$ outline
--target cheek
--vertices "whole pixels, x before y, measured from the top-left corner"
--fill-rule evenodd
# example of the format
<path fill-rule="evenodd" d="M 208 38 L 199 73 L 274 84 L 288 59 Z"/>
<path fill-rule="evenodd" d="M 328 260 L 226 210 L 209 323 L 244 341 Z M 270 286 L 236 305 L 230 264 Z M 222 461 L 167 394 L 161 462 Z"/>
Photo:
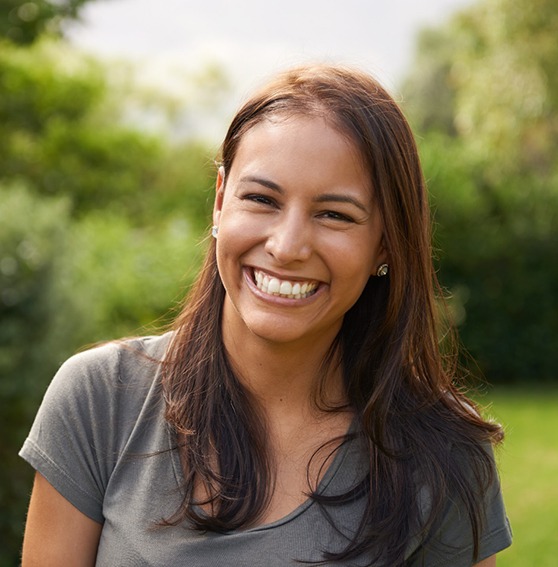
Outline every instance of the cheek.
<path fill-rule="evenodd" d="M 216 244 L 216 256 L 218 269 L 226 288 L 228 283 L 241 277 L 241 267 L 244 259 L 253 250 L 258 246 L 259 239 L 257 231 L 252 223 L 244 222 L 239 217 L 229 218 L 222 216 Z"/>
<path fill-rule="evenodd" d="M 326 256 L 331 267 L 332 271 L 336 272 L 342 279 L 348 282 L 353 281 L 356 288 L 362 286 L 367 282 L 370 275 L 374 272 L 379 252 L 379 247 L 370 247 L 370 240 L 364 239 L 348 239 L 345 241 L 332 241 L 327 249 Z"/>
<path fill-rule="evenodd" d="M 264 241 L 269 231 L 271 220 L 268 215 L 254 214 L 241 208 L 229 206 L 223 208 L 220 219 L 219 232 L 217 243 L 224 251 L 237 254 L 244 250 L 246 251 Z"/>

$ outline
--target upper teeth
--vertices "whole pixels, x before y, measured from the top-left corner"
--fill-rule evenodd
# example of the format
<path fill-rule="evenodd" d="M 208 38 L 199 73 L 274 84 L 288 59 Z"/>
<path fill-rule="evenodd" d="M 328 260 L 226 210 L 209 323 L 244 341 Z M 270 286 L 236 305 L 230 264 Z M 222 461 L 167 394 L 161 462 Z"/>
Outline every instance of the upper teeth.
<path fill-rule="evenodd" d="M 316 281 L 300 282 L 291 282 L 287 280 L 281 280 L 258 270 L 254 270 L 254 276 L 257 288 L 267 294 L 286 297 L 296 299 L 304 298 L 314 293 L 318 285 Z"/>

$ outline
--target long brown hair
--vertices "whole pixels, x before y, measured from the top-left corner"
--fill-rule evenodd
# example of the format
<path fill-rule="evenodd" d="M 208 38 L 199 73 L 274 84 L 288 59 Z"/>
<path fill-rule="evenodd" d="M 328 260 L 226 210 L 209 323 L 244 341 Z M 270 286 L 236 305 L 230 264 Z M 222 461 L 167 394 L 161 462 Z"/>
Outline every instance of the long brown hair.
<path fill-rule="evenodd" d="M 461 391 L 455 353 L 441 354 L 438 315 L 441 295 L 432 264 L 431 224 L 426 191 L 416 144 L 405 117 L 391 96 L 368 74 L 334 66 L 316 66 L 294 69 L 280 76 L 247 101 L 234 118 L 222 144 L 221 159 L 226 172 L 231 169 L 242 136 L 256 124 L 276 115 L 321 115 L 355 144 L 370 175 L 375 199 L 384 223 L 384 245 L 388 251 L 390 269 L 388 277 L 371 277 L 358 301 L 345 316 L 342 328 L 332 348 L 340 352 L 349 402 L 357 414 L 359 434 L 368 448 L 370 474 L 350 493 L 327 498 L 315 491 L 311 496 L 325 508 L 359 495 L 367 501 L 357 534 L 344 549 L 330 550 L 323 559 L 344 561 L 368 552 L 370 559 L 390 566 L 401 565 L 411 538 L 432 529 L 449 495 L 460 499 L 469 515 L 476 558 L 482 522 L 482 487 L 490 483 L 495 470 L 486 447 L 502 438 L 500 426 L 484 421 Z M 197 530 L 236 530 L 253 524 L 267 507 L 273 485 L 273 473 L 266 447 L 265 419 L 237 377 L 224 349 L 221 333 L 221 311 L 225 293 L 216 265 L 215 246 L 212 241 L 198 279 L 175 325 L 175 337 L 163 368 L 163 386 L 166 403 L 166 418 L 177 431 L 185 478 L 185 498 L 170 524 L 188 519 Z M 205 487 L 212 514 L 200 513 L 192 496 L 195 481 Z M 419 515 L 418 486 L 428 491 L 431 499 L 430 515 L 426 520 Z"/>

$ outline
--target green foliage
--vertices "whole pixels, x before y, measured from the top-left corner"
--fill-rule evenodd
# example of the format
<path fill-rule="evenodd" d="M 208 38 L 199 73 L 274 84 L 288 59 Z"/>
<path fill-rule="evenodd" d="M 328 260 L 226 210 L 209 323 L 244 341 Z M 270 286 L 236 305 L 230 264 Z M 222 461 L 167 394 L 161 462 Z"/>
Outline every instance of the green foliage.
<path fill-rule="evenodd" d="M 3 0 L 0 4 L 0 37 L 6 38 L 15 43 L 26 45 L 33 43 L 36 39 L 44 33 L 49 33 L 53 35 L 61 35 L 61 26 L 65 20 L 78 18 L 81 7 L 89 0 L 35 0 L 31 1 L 11 0 Z"/>
<path fill-rule="evenodd" d="M 126 114 L 126 90 L 111 82 L 109 75 L 98 63 L 72 53 L 64 45 L 40 41 L 27 49 L 0 43 L 0 321 L 0 421 L 3 433 L 0 456 L 5 465 L 0 473 L 0 566 L 17 564 L 26 505 L 33 473 L 17 456 L 48 383 L 61 362 L 84 344 L 147 332 L 150 325 L 164 326 L 195 274 L 204 245 L 197 244 L 200 232 L 208 226 L 214 167 L 205 144 L 190 140 L 172 144 L 168 140 L 132 127 L 119 118 Z M 154 93 L 149 104 L 157 104 Z"/>
<path fill-rule="evenodd" d="M 558 301 L 555 292 L 558 275 L 558 265 L 550 260 L 553 256 L 558 235 L 558 193 L 549 192 L 547 186 L 536 179 L 529 180 L 512 179 L 504 186 L 491 186 L 483 182 L 482 170 L 467 161 L 460 141 L 432 135 L 422 144 L 424 168 L 430 173 L 429 184 L 433 193 L 432 202 L 436 220 L 435 243 L 438 249 L 440 278 L 453 294 L 451 302 L 464 343 L 490 381 L 555 380 L 555 370 L 552 362 L 558 349 Z"/>
<path fill-rule="evenodd" d="M 144 133 L 118 122 L 109 89 L 113 88 L 98 64 L 82 56 L 73 55 L 61 45 L 41 43 L 28 49 L 5 46 L 0 51 L 0 127 L 0 181 L 23 180 L 44 195 L 65 195 L 70 198 L 73 214 L 79 216 L 93 210 L 103 209 L 109 206 L 139 223 L 151 222 L 163 215 L 176 213 L 176 205 L 182 205 L 184 214 L 199 228 L 206 225 L 209 211 L 207 196 L 213 169 L 206 146 L 191 141 L 175 147 L 157 136 Z M 125 101 L 121 101 L 119 113 L 123 113 Z"/>
<path fill-rule="evenodd" d="M 63 199 L 37 200 L 23 187 L 1 187 L 0 229 L 0 350 L 0 421 L 3 438 L 0 447 L 0 458 L 3 464 L 0 474 L 0 549 L 12 554 L 12 564 L 16 565 L 17 549 L 14 545 L 21 539 L 24 506 L 27 499 L 32 476 L 27 467 L 22 467 L 17 455 L 48 379 L 44 372 L 53 371 L 57 355 L 45 347 L 45 339 L 49 334 L 54 313 L 48 297 L 52 288 L 55 260 L 64 242 L 69 220 L 67 201 Z"/>
<path fill-rule="evenodd" d="M 59 312 L 52 325 L 57 351 L 77 348 L 89 342 L 107 340 L 144 332 L 152 325 L 162 327 L 168 323 L 169 310 L 178 304 L 193 279 L 203 251 L 203 245 L 196 245 L 187 222 L 182 219 L 177 219 L 155 229 L 134 227 L 123 217 L 109 212 L 91 214 L 70 227 L 66 252 L 59 260 L 55 288 L 51 296 L 54 305 L 64 305 L 65 309 Z"/>
<path fill-rule="evenodd" d="M 415 62 L 404 84 L 404 91 L 408 93 L 408 98 L 405 102 L 407 110 L 412 114 L 416 127 L 422 131 L 435 131 L 451 135 L 455 133 L 454 119 L 455 107 L 455 91 L 453 87 L 451 70 L 454 57 L 455 44 L 451 30 L 443 29 L 425 29 L 419 35 Z"/>
<path fill-rule="evenodd" d="M 553 360 L 558 349 L 558 300 L 555 292 L 558 281 L 558 267 L 552 260 L 558 236 L 558 85 L 554 71 L 558 63 L 558 20 L 550 0 L 538 0 L 536 10 L 528 0 L 483 1 L 456 17 L 441 29 L 423 33 L 416 66 L 405 87 L 410 101 L 408 108 L 418 130 L 424 166 L 430 188 L 437 227 L 435 244 L 442 250 L 439 261 L 441 281 L 453 292 L 453 308 L 465 346 L 477 360 L 488 379 L 501 381 L 538 380 L 557 380 Z"/>
<path fill-rule="evenodd" d="M 22 186 L 1 187 L 0 228 L 0 415 L 2 430 L 8 433 L 0 446 L 0 457 L 6 465 L 0 472 L 0 498 L 2 505 L 0 516 L 0 549 L 11 550 L 14 564 L 20 544 L 25 505 L 31 484 L 31 471 L 17 456 L 45 389 L 59 364 L 84 344 L 142 332 L 156 321 L 160 327 L 169 322 L 164 317 L 182 297 L 196 270 L 203 247 L 195 245 L 189 224 L 183 219 L 175 219 L 155 228 L 133 227 L 128 219 L 110 212 L 91 213 L 79 221 L 71 220 L 69 199 L 39 196 Z"/>

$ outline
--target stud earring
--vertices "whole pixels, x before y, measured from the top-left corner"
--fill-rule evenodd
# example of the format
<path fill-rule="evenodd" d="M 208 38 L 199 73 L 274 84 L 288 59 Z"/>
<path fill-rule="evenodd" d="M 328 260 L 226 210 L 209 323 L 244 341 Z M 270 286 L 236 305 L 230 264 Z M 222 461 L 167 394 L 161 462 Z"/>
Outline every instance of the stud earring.
<path fill-rule="evenodd" d="M 387 275 L 389 270 L 389 268 L 388 264 L 384 263 L 378 267 L 376 274 L 379 277 L 383 277 Z"/>
<path fill-rule="evenodd" d="M 217 225 L 213 225 L 211 230 L 211 234 L 213 238 L 217 238 L 218 234 L 218 227 Z"/>

